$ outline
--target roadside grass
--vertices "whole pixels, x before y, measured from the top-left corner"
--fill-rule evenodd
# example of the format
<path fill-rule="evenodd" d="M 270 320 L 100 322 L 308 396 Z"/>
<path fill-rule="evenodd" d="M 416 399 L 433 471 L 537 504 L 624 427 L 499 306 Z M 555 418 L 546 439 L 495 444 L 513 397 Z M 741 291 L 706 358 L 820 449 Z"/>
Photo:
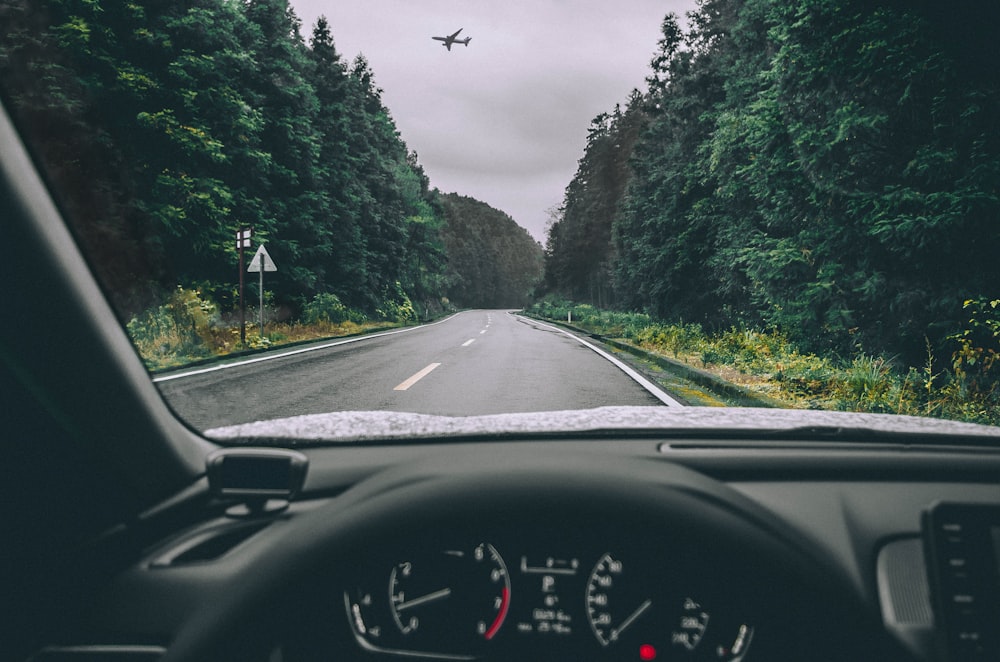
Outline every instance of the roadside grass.
<path fill-rule="evenodd" d="M 917 415 L 1000 425 L 1000 361 L 990 361 L 1000 355 L 968 339 L 970 334 L 955 336 L 956 350 L 950 366 L 938 365 L 930 349 L 923 366 L 901 366 L 890 358 L 860 353 L 846 360 L 803 352 L 777 331 L 736 328 L 710 334 L 696 324 L 665 324 L 644 314 L 602 310 L 589 305 L 549 299 L 536 303 L 527 312 L 555 321 L 569 322 L 590 332 L 632 344 L 647 351 L 696 367 L 762 396 L 794 408 Z M 979 322 L 978 327 L 989 327 L 989 322 Z M 975 315 L 969 325 L 977 327 Z"/>
<path fill-rule="evenodd" d="M 263 337 L 255 321 L 257 312 L 249 310 L 246 317 L 246 344 L 241 342 L 239 325 L 229 316 L 222 315 L 216 305 L 195 290 L 178 287 L 163 304 L 134 317 L 126 326 L 128 334 L 148 369 L 154 372 L 245 352 L 323 339 L 349 336 L 402 326 L 416 320 L 399 316 L 394 319 L 369 319 L 365 314 L 345 308 L 333 295 L 321 295 L 307 307 L 302 320 L 285 321 L 265 320 Z"/>

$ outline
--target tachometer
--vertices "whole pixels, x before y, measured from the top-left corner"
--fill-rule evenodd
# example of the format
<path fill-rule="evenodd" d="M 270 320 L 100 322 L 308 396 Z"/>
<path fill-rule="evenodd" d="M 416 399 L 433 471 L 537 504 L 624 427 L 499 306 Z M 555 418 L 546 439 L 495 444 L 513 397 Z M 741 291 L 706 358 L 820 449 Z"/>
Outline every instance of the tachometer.
<path fill-rule="evenodd" d="M 497 635 L 505 620 L 510 601 L 510 584 L 506 566 L 501 556 L 491 544 L 482 543 L 469 550 L 457 549 L 445 550 L 441 554 L 414 558 L 397 563 L 390 573 L 388 588 L 390 610 L 393 621 L 401 634 L 415 639 L 438 640 L 464 639 L 469 636 L 490 641 Z"/>

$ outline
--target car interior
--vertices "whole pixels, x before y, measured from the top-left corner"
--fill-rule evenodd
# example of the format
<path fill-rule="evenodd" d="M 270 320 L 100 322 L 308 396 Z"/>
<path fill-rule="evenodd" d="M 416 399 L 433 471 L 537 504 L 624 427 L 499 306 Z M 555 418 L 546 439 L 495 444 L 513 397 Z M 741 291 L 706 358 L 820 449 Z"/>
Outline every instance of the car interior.
<path fill-rule="evenodd" d="M 958 661 L 1000 659 L 1000 433 L 961 425 L 887 435 L 860 429 L 805 427 L 746 435 L 693 430 L 597 430 L 577 435 L 518 434 L 360 443 L 303 444 L 290 448 L 221 444 L 186 426 L 165 404 L 87 265 L 9 116 L 0 114 L 0 203 L 4 314 L 0 329 L 0 382 L 3 452 L 2 656 L 16 662 L 182 660 L 296 661 L 303 660 L 845 660 Z"/>

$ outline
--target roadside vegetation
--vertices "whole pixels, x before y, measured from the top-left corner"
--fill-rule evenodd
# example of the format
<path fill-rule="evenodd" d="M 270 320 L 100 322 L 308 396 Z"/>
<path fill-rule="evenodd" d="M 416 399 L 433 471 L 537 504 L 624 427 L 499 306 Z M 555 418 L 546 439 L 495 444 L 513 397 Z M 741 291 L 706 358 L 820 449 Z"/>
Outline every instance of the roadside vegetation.
<path fill-rule="evenodd" d="M 596 308 L 572 306 L 575 323 L 707 370 L 798 407 L 927 415 L 1000 424 L 997 365 L 1000 264 L 995 255 L 1000 238 L 1000 141 L 995 117 L 1000 113 L 1000 79 L 984 64 L 993 39 L 979 8 L 861 0 L 703 0 L 683 18 L 667 14 L 645 87 L 592 121 L 582 158 L 547 231 L 543 293 L 556 298 L 536 306 L 537 313 L 565 321 L 571 308 L 559 299 L 593 304 Z M 639 311 L 647 315 L 604 312 L 600 309 Z"/>
<path fill-rule="evenodd" d="M 278 310 L 265 301 L 265 320 L 263 337 L 258 324 L 259 308 L 248 308 L 246 314 L 246 344 L 241 343 L 238 313 L 223 314 L 218 305 L 197 290 L 178 287 L 164 303 L 149 309 L 134 317 L 127 323 L 127 331 L 148 369 L 155 371 L 164 370 L 237 353 L 328 338 L 349 336 L 416 323 L 419 319 L 408 298 L 401 304 L 383 307 L 374 318 L 360 311 L 346 307 L 335 294 L 319 294 L 304 307 L 300 318 L 293 320 L 280 320 Z M 450 307 L 450 302 L 443 300 L 442 308 Z"/>
<path fill-rule="evenodd" d="M 1000 425 L 1000 300 L 964 302 L 968 318 L 967 328 L 949 337 L 950 358 L 942 362 L 929 347 L 926 360 L 922 365 L 906 365 L 896 358 L 859 352 L 851 356 L 824 355 L 803 351 L 781 331 L 734 327 L 717 331 L 706 330 L 700 324 L 664 323 L 644 313 L 615 312 L 551 297 L 533 305 L 527 312 L 550 320 L 567 322 L 596 334 L 623 341 L 650 352 L 699 368 L 789 407 L 928 416 L 988 424 Z"/>

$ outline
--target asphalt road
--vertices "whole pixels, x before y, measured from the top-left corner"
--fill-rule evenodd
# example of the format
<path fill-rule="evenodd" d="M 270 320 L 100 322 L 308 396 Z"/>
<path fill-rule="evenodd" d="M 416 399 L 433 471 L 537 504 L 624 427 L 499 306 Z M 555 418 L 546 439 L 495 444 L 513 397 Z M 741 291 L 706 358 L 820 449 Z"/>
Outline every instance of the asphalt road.
<path fill-rule="evenodd" d="M 560 329 L 502 311 L 466 311 L 436 323 L 338 344 L 322 343 L 316 346 L 276 352 L 249 360 L 161 376 L 155 380 L 168 402 L 182 418 L 199 429 L 305 414 L 358 410 L 387 410 L 446 415 L 470 415 L 586 408 L 609 405 L 674 405 L 666 393 L 656 396 L 616 365 Z"/>

